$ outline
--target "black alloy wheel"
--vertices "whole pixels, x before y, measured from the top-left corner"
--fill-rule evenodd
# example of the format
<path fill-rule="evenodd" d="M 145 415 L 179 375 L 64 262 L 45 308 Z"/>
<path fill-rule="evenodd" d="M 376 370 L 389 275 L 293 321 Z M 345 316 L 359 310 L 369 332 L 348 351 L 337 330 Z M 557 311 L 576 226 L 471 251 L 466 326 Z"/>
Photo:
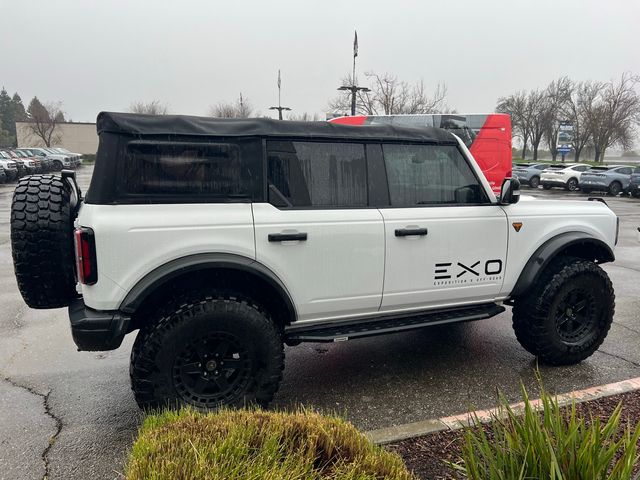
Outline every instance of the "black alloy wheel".
<path fill-rule="evenodd" d="M 184 348 L 182 352 L 177 355 L 173 367 L 172 376 L 175 390 L 184 402 L 206 409 L 211 409 L 228 402 L 244 391 L 251 380 L 252 362 L 249 353 L 240 340 L 233 335 L 222 332 L 216 332 L 204 338 L 198 338 Z"/>
<path fill-rule="evenodd" d="M 597 310 L 596 302 L 593 296 L 585 289 L 577 288 L 568 292 L 561 298 L 556 307 L 555 316 L 555 322 L 558 335 L 561 341 L 568 345 L 579 344 L 586 341 L 595 334 L 594 326 L 597 322 L 596 314 Z"/>

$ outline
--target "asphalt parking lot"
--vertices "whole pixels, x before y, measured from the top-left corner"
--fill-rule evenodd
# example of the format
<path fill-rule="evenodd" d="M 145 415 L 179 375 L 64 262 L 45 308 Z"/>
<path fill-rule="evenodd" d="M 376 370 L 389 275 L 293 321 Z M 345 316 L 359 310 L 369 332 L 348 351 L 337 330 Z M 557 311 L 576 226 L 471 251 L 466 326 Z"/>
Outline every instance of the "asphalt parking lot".
<path fill-rule="evenodd" d="M 13 185 L 0 185 L 0 479 L 58 479 L 121 478 L 123 461 L 142 418 L 129 389 L 128 362 L 133 335 L 115 352 L 77 352 L 70 336 L 66 309 L 34 311 L 25 306 L 18 292 L 12 267 L 9 237 L 9 209 Z M 471 407 L 484 408 L 495 405 L 498 390 L 510 400 L 517 400 L 520 381 L 536 393 L 535 360 L 518 345 L 510 325 L 510 310 L 495 318 L 470 324 L 455 325 L 334 344 L 305 344 L 287 349 L 285 377 L 273 407 L 286 408 L 304 405 L 342 414 L 360 428 L 366 430 L 464 412 Z M 574 367 L 540 368 L 547 389 L 560 393 L 640 376 L 640 318 L 640 246 L 635 237 L 640 221 L 640 200 L 625 197 L 606 200 L 622 221 L 616 263 L 604 266 L 614 282 L 617 298 L 614 325 L 602 348 L 588 360 Z M 587 195 L 556 190 L 526 190 L 522 193 L 557 200 L 583 198 Z M 80 186 L 87 187 L 92 167 L 82 167 L 78 174 Z"/>

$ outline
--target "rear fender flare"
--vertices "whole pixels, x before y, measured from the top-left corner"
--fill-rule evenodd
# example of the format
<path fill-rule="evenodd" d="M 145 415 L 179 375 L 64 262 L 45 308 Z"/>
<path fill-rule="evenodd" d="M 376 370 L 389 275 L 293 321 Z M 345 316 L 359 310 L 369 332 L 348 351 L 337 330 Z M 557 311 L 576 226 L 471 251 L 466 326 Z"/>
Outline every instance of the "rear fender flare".
<path fill-rule="evenodd" d="M 210 269 L 230 269 L 249 273 L 255 275 L 269 284 L 277 291 L 284 302 L 289 317 L 294 321 L 297 317 L 294 303 L 291 296 L 283 283 L 274 272 L 260 263 L 252 259 L 238 255 L 221 253 L 204 253 L 186 256 L 171 261 L 151 271 L 140 280 L 136 284 L 129 292 L 121 303 L 119 309 L 122 313 L 133 314 L 141 306 L 145 299 L 158 288 L 175 278 L 186 273 Z"/>

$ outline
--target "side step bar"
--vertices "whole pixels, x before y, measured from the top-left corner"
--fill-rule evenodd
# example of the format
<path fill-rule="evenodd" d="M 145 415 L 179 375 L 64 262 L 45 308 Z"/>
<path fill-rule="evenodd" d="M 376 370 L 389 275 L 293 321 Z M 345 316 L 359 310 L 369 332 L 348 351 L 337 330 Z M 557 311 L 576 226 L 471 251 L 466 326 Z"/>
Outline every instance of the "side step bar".
<path fill-rule="evenodd" d="M 416 329 L 428 326 L 450 323 L 487 319 L 503 312 L 505 307 L 491 303 L 467 307 L 461 307 L 400 315 L 392 315 L 323 324 L 291 326 L 285 328 L 285 341 L 290 344 L 294 344 L 302 342 L 335 342 L 358 338 L 392 333 Z"/>

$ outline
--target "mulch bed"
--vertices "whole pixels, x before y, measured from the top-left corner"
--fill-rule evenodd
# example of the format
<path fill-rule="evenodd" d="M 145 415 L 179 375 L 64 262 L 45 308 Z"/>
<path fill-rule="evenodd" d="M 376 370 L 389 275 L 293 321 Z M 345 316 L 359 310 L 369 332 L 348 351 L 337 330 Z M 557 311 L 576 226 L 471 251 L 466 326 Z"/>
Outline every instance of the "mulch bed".
<path fill-rule="evenodd" d="M 422 480 L 446 480 L 463 478 L 448 466 L 445 461 L 458 462 L 460 458 L 462 441 L 464 434 L 463 430 L 443 432 L 406 440 L 385 446 L 389 450 L 397 452 L 404 460 L 410 470 Z M 608 418 L 619 403 L 623 402 L 623 412 L 621 422 L 622 428 L 630 423 L 634 427 L 640 419 L 640 392 L 636 391 L 583 403 L 576 406 L 578 413 L 584 415 L 588 418 L 597 416 L 604 420 Z M 640 470 L 640 464 L 635 468 Z"/>

